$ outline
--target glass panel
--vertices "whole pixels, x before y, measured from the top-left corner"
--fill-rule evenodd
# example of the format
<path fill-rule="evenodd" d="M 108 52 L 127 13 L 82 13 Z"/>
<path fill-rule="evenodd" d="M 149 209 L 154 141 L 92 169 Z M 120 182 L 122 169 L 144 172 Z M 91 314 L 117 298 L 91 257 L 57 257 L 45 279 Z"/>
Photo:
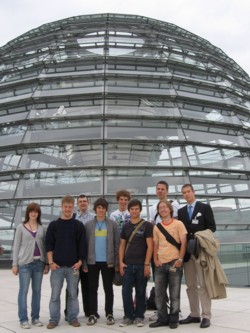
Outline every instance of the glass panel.
<path fill-rule="evenodd" d="M 101 149 L 101 145 L 81 145 L 67 144 L 69 145 L 61 146 L 53 145 L 44 147 L 30 148 L 27 153 L 22 153 L 22 158 L 20 164 L 20 168 L 29 169 L 52 168 L 57 167 L 82 166 L 95 165 L 93 166 L 101 165 L 102 158 Z"/>
<path fill-rule="evenodd" d="M 101 193 L 101 172 L 98 170 L 76 170 L 74 171 L 39 172 L 27 174 L 25 175 L 25 179 L 20 180 L 16 192 L 16 196 L 21 197 L 37 197 L 64 196 L 66 187 L 68 193 L 72 195 L 76 195 L 80 193 L 90 193 L 93 195 Z"/>
<path fill-rule="evenodd" d="M 67 138 L 67 141 L 72 140 L 86 140 L 97 139 L 101 138 L 102 133 L 101 132 L 101 127 L 93 127 L 91 128 L 84 128 L 74 129 L 76 128 L 65 129 L 43 130 L 45 131 L 39 130 L 32 132 L 28 131 L 25 136 L 24 141 L 26 143 L 32 142 L 59 141 L 65 141 Z"/>

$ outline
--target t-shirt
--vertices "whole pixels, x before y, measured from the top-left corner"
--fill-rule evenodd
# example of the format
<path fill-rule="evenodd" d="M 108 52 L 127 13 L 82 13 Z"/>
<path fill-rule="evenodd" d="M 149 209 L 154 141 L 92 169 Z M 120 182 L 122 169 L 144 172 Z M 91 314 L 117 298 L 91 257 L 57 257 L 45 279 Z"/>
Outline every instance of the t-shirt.
<path fill-rule="evenodd" d="M 127 251 L 125 253 L 124 263 L 127 264 L 142 264 L 144 265 L 147 249 L 146 237 L 147 238 L 152 238 L 153 236 L 153 225 L 149 222 L 145 221 L 137 231 L 133 237 Z M 121 232 L 121 239 L 123 239 L 127 241 L 128 242 L 130 236 L 134 230 L 140 222 L 136 223 L 138 224 L 132 224 L 130 221 L 124 225 Z"/>
<path fill-rule="evenodd" d="M 150 209 L 150 222 L 154 221 L 156 224 L 161 222 L 161 218 L 157 212 L 157 208 L 158 202 L 157 203 L 151 206 Z M 180 207 L 179 203 L 177 201 L 173 201 L 171 202 L 173 209 L 173 216 L 174 218 L 178 216 L 178 210 Z"/>
<path fill-rule="evenodd" d="M 96 222 L 95 233 L 95 256 L 96 262 L 107 262 L 107 226 L 105 222 L 106 221 L 98 221 Z"/>
<path fill-rule="evenodd" d="M 153 237 L 154 243 L 156 246 L 158 243 L 158 258 L 162 263 L 166 263 L 179 258 L 179 251 L 176 246 L 175 246 L 167 241 L 166 238 L 156 225 L 155 227 L 154 225 L 153 233 Z M 181 221 L 174 219 L 173 220 L 169 225 L 166 225 L 162 223 L 162 225 L 173 238 L 179 243 L 181 243 L 181 238 L 188 233 L 184 225 Z"/>
<path fill-rule="evenodd" d="M 111 213 L 110 218 L 112 220 L 116 222 L 117 222 L 120 233 L 122 229 L 122 228 L 125 223 L 129 222 L 130 218 L 130 214 L 129 214 L 128 210 L 124 211 L 120 211 L 119 209 Z"/>

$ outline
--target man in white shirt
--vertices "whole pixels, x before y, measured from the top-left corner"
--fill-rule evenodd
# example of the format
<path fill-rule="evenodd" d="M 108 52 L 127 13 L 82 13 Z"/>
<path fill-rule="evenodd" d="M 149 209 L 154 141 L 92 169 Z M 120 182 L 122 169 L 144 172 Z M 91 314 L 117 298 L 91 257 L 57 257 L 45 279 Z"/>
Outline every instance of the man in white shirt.
<path fill-rule="evenodd" d="M 95 214 L 88 211 L 89 203 L 88 197 L 84 194 L 80 194 L 77 198 L 77 204 L 78 208 L 76 213 L 74 213 L 75 217 L 75 219 L 81 222 L 85 225 L 88 221 L 92 220 L 95 218 Z M 83 307 L 84 312 L 86 317 L 89 317 L 90 313 L 89 312 L 89 301 L 88 280 L 88 273 L 84 272 L 81 267 L 80 272 L 80 278 L 79 280 L 81 284 L 82 297 Z M 66 292 L 66 307 L 64 311 L 65 315 L 66 318 L 67 316 L 67 289 Z M 97 317 L 99 317 L 99 314 L 96 314 Z"/>
<path fill-rule="evenodd" d="M 129 200 L 130 202 L 131 197 L 130 192 L 129 192 L 126 190 L 120 190 L 116 192 L 116 198 L 118 205 L 118 209 L 110 214 L 110 219 L 117 222 L 120 233 L 122 229 L 122 228 L 125 223 L 129 222 L 130 218 L 130 215 L 127 209 L 128 205 Z"/>
<path fill-rule="evenodd" d="M 169 186 L 167 182 L 163 181 L 159 181 L 156 186 L 156 194 L 159 201 L 163 201 L 168 200 L 168 192 Z M 154 224 L 161 222 L 161 220 L 159 215 L 157 212 L 157 206 L 158 202 L 150 207 L 150 222 Z M 179 204 L 176 200 L 174 201 L 170 200 L 171 203 L 173 207 L 173 216 L 175 219 L 178 215 Z"/>

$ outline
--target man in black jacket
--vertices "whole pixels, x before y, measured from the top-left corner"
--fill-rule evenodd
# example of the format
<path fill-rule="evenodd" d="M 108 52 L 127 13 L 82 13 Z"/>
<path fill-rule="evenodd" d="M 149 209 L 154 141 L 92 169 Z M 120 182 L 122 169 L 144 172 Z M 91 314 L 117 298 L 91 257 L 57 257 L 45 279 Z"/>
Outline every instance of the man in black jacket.
<path fill-rule="evenodd" d="M 195 256 L 188 253 L 186 253 L 184 260 L 184 271 L 187 288 L 187 293 L 189 301 L 191 314 L 186 319 L 180 320 L 179 324 L 200 323 L 201 321 L 200 327 L 205 328 L 210 326 L 211 310 L 211 300 L 208 295 L 204 281 L 202 268 L 196 261 Z M 187 239 L 195 239 L 195 232 L 210 229 L 213 233 L 216 229 L 216 226 L 211 206 L 195 200 L 195 192 L 191 184 L 186 184 L 182 186 L 182 192 L 183 198 L 187 201 L 187 205 L 178 210 L 178 220 L 181 220 L 184 224 L 188 233 Z M 200 316 L 200 304 L 202 312 L 201 311 L 202 322 Z"/>

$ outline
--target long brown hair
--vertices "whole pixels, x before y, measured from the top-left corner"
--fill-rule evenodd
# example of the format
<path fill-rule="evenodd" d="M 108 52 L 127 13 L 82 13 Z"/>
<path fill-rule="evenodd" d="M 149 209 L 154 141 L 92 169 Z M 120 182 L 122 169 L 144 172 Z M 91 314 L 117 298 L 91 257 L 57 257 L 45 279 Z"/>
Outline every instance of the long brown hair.
<path fill-rule="evenodd" d="M 41 225 L 42 224 L 41 219 L 41 210 L 40 206 L 36 203 L 31 203 L 27 206 L 25 214 L 25 218 L 23 222 L 25 225 L 29 220 L 29 213 L 33 211 L 37 212 L 38 213 L 37 222 L 37 223 Z"/>
<path fill-rule="evenodd" d="M 173 217 L 173 207 L 171 203 L 172 202 L 170 202 L 167 200 L 162 200 L 164 201 L 159 201 L 157 205 L 157 212 L 159 215 L 160 216 L 161 216 L 159 212 L 159 206 L 161 203 L 165 203 L 168 208 L 169 208 L 170 212 L 170 216 Z"/>

